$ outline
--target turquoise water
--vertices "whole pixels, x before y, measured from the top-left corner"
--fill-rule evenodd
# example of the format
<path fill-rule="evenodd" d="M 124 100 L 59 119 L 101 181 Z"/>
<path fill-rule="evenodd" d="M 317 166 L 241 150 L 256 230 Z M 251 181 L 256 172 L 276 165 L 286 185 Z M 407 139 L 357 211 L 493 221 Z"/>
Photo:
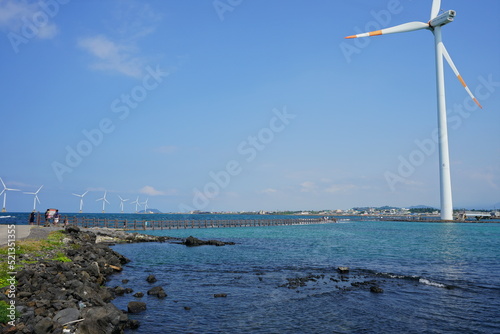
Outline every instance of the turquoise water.
<path fill-rule="evenodd" d="M 126 309 L 128 301 L 141 300 L 147 303 L 147 311 L 130 317 L 141 321 L 141 327 L 132 333 L 491 333 L 500 333 L 500 224 L 472 224 L 410 223 L 357 221 L 346 223 L 273 227 L 149 231 L 150 234 L 183 237 L 191 235 L 203 239 L 234 241 L 237 245 L 220 247 L 204 246 L 191 248 L 176 244 L 163 243 L 116 245 L 114 249 L 132 260 L 120 274 L 114 275 L 108 283 L 111 287 L 119 285 L 144 293 L 153 286 L 162 285 L 169 297 L 161 300 L 147 295 L 140 299 L 128 294 L 113 301 L 119 308 Z M 350 274 L 342 275 L 335 270 L 339 266 L 350 266 Z M 151 284 L 144 281 L 149 274 L 154 274 L 159 281 Z M 371 285 L 381 287 L 384 292 L 379 294 L 370 292 Z M 218 293 L 228 294 L 226 298 L 213 298 Z M 304 286 L 292 285 L 301 277 Z M 130 279 L 129 283 L 122 283 L 122 279 Z"/>

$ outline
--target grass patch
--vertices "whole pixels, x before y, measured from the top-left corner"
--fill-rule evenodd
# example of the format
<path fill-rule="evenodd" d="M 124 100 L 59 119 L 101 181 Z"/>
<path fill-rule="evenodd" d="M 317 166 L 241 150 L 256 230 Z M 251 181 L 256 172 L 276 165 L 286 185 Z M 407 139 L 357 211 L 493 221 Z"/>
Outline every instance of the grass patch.
<path fill-rule="evenodd" d="M 50 233 L 45 240 L 21 240 L 16 242 L 16 247 L 15 251 L 16 259 L 16 270 L 18 271 L 23 268 L 24 264 L 34 263 L 37 261 L 29 259 L 33 257 L 43 257 L 56 261 L 67 262 L 72 261 L 64 255 L 64 248 L 66 247 L 63 242 L 65 235 L 64 231 L 55 231 Z M 11 277 L 8 273 L 12 271 L 9 267 L 8 260 L 8 246 L 0 247 L 0 254 L 2 258 L 0 262 L 0 288 L 8 285 L 7 279 Z M 20 254 L 28 258 L 26 259 L 20 259 Z M 54 257 L 54 251 L 57 251 Z"/>
<path fill-rule="evenodd" d="M 55 261 L 66 262 L 71 262 L 72 260 L 67 257 L 63 252 L 58 252 L 54 258 L 51 259 Z"/>
<path fill-rule="evenodd" d="M 6 324 L 7 323 L 12 320 L 7 316 L 10 314 L 10 310 L 7 308 L 10 306 L 7 302 L 3 301 L 0 301 L 0 323 Z M 16 309 L 15 314 L 16 320 L 19 316 L 19 313 Z"/>

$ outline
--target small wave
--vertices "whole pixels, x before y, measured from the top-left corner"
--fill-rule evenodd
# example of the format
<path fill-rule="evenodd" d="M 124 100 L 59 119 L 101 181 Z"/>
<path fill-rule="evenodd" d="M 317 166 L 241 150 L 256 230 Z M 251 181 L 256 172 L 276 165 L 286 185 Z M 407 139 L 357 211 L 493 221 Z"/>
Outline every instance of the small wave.
<path fill-rule="evenodd" d="M 13 216 L 0 216 L 0 220 L 2 218 L 13 218 Z"/>
<path fill-rule="evenodd" d="M 375 276 L 388 278 L 393 279 L 398 279 L 411 281 L 418 282 L 425 285 L 441 288 L 451 289 L 455 287 L 453 286 L 452 286 L 432 281 L 428 279 L 415 275 L 405 275 L 383 272 L 381 273 L 373 271 L 372 272 Z"/>
<path fill-rule="evenodd" d="M 447 286 L 443 284 L 431 281 L 427 279 L 421 278 L 419 279 L 419 283 L 420 283 L 431 286 L 442 288 L 446 288 Z"/>

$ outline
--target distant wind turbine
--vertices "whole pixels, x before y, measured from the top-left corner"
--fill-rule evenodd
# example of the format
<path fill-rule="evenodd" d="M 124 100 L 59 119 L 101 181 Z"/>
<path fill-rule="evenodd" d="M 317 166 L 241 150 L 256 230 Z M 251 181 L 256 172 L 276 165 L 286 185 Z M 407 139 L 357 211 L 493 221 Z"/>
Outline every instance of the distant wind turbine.
<path fill-rule="evenodd" d="M 33 212 L 37 211 L 36 210 L 36 202 L 40 203 L 40 201 L 38 197 L 38 194 L 41 189 L 42 189 L 43 185 L 35 192 L 23 192 L 26 194 L 30 194 L 34 195 L 34 201 Z"/>
<path fill-rule="evenodd" d="M 140 205 L 139 201 L 139 197 L 137 197 L 137 199 L 129 204 L 136 204 L 135 211 L 137 214 L 138 210 L 138 205 Z"/>
<path fill-rule="evenodd" d="M 119 200 L 120 198 L 120 203 L 121 213 L 125 212 L 124 211 L 124 202 L 128 201 L 130 199 L 124 199 L 120 196 L 118 194 Z"/>
<path fill-rule="evenodd" d="M 144 202 L 140 204 L 144 205 L 144 213 L 147 213 L 147 208 L 148 208 L 147 204 L 149 199 L 148 197 L 145 202 Z"/>
<path fill-rule="evenodd" d="M 105 213 L 105 203 L 106 203 L 110 204 L 106 198 L 107 191 L 105 191 L 103 197 L 96 200 L 97 201 L 102 201 L 103 203 L 102 213 Z"/>
<path fill-rule="evenodd" d="M 80 195 L 78 194 L 73 193 L 73 195 L 78 196 L 76 197 L 80 197 L 80 206 L 79 213 L 82 213 L 83 203 L 83 198 L 88 192 L 87 190 L 86 192 Z"/>
<path fill-rule="evenodd" d="M 450 169 L 448 141 L 446 109 L 443 56 L 444 57 L 461 83 L 475 103 L 481 108 L 482 107 L 465 83 L 447 51 L 442 41 L 442 33 L 441 28 L 445 25 L 453 21 L 457 13 L 453 10 L 449 10 L 439 15 L 441 4 L 441 0 L 433 0 L 430 19 L 427 23 L 421 22 L 412 22 L 376 31 L 349 36 L 345 38 L 354 38 L 365 37 L 404 32 L 408 32 L 425 29 L 429 30 L 434 33 L 435 41 L 436 73 L 437 87 L 438 113 L 439 145 L 441 209 L 441 220 L 449 221 L 453 219 L 453 211 Z"/>
<path fill-rule="evenodd" d="M 4 195 L 3 204 L 2 212 L 6 212 L 6 197 L 7 191 L 21 191 L 18 189 L 7 188 L 5 184 L 1 178 L 0 179 L 0 180 L 2 184 L 4 189 L 0 192 L 0 197 L 2 194 Z"/>

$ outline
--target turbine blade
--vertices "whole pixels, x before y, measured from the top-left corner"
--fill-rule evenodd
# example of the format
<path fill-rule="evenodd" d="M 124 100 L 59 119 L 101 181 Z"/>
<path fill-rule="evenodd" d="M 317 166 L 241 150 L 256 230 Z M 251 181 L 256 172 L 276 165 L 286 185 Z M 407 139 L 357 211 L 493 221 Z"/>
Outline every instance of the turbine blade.
<path fill-rule="evenodd" d="M 40 204 L 40 201 L 38 197 L 36 196 L 35 198 L 38 203 Z"/>
<path fill-rule="evenodd" d="M 40 187 L 36 192 L 37 193 L 42 189 L 43 185 L 41 186 Z"/>
<path fill-rule="evenodd" d="M 439 12 L 441 8 L 441 0 L 433 0 L 432 8 L 431 13 L 430 20 L 431 20 L 438 16 Z"/>
<path fill-rule="evenodd" d="M 467 92 L 475 103 L 482 109 L 482 106 L 473 94 L 463 79 L 454 63 L 446 49 L 444 45 L 445 44 L 441 44 L 442 48 L 442 53 L 444 57 L 445 58 L 455 74 Z"/>
<path fill-rule="evenodd" d="M 0 178 L 0 182 L 1 182 L 4 188 L 6 188 L 6 186 L 2 179 L 3 178 Z"/>
<path fill-rule="evenodd" d="M 354 35 L 349 36 L 345 37 L 347 39 L 365 37 L 375 36 L 396 33 L 409 32 L 424 29 L 429 29 L 429 24 L 422 22 L 411 22 L 392 27 L 370 32 Z"/>

